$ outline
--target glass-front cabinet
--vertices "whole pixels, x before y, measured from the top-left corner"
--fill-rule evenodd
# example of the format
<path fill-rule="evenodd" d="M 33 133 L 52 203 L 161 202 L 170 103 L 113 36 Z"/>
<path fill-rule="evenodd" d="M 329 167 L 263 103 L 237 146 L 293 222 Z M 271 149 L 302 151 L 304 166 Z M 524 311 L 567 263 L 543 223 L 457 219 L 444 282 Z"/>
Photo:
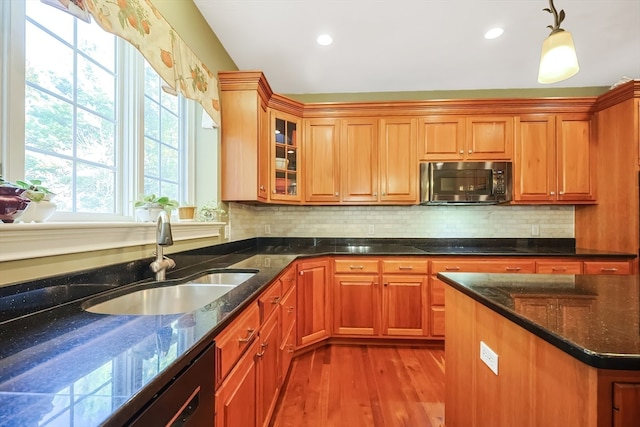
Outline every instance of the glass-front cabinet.
<path fill-rule="evenodd" d="M 271 117 L 272 130 L 271 135 L 272 141 L 271 178 L 271 200 L 294 201 L 300 201 L 300 190 L 299 186 L 301 182 L 300 163 L 300 133 L 302 129 L 300 119 L 292 115 L 271 110 Z"/>

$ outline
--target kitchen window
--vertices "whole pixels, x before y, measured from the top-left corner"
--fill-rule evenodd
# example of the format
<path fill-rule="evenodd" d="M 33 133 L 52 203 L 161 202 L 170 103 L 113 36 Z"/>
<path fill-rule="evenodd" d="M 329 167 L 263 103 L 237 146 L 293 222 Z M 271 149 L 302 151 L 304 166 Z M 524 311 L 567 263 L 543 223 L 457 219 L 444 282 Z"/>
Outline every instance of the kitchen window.
<path fill-rule="evenodd" d="M 100 28 L 95 22 L 87 23 L 37 0 L 27 0 L 21 9 L 22 2 L 10 2 L 11 15 L 22 14 L 24 42 L 9 37 L 8 30 L 3 30 L 3 37 L 9 38 L 9 53 L 24 57 L 23 107 L 11 96 L 6 104 L 15 120 L 9 149 L 2 170 L 7 179 L 42 179 L 44 185 L 56 193 L 54 200 L 58 208 L 53 220 L 127 221 L 133 219 L 133 202 L 143 194 L 160 194 L 182 202 L 190 199 L 187 184 L 194 181 L 188 175 L 189 166 L 187 125 L 188 116 L 194 109 L 166 85 L 133 46 Z M 19 83 L 19 74 L 9 69 L 12 85 Z M 23 124 L 23 131 L 17 130 L 16 118 Z M 23 117 L 15 112 L 23 109 Z"/>

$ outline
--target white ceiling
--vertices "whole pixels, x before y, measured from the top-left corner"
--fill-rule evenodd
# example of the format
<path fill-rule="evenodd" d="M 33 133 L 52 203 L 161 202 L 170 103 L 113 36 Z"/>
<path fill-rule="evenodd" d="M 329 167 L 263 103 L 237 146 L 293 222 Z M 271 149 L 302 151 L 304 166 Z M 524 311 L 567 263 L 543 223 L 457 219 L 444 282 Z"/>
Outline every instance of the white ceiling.
<path fill-rule="evenodd" d="M 624 77 L 640 79 L 640 0 L 553 0 L 557 10 L 565 9 L 566 17 L 561 27 L 572 32 L 581 69 L 573 78 L 551 85 L 543 85 L 536 82 L 541 45 L 550 30 L 545 27 L 553 23 L 553 16 L 542 9 L 550 6 L 547 0 L 193 0 L 240 70 L 262 70 L 275 92 L 285 94 L 528 88 L 609 86 Z M 483 33 L 495 26 L 502 26 L 505 31 L 499 39 L 484 40 Z M 335 42 L 329 46 L 319 46 L 315 40 L 320 33 L 331 33 Z"/>

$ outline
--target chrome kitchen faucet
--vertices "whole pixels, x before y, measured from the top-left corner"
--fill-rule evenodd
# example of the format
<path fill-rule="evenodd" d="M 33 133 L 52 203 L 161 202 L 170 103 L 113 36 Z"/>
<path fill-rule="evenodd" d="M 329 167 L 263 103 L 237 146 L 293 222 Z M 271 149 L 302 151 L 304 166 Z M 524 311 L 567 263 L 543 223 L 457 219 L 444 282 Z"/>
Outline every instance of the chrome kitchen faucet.
<path fill-rule="evenodd" d="M 165 274 L 167 269 L 175 268 L 175 261 L 163 255 L 163 247 L 173 245 L 171 226 L 166 211 L 162 210 L 158 216 L 156 226 L 156 252 L 155 250 L 156 259 L 150 265 L 151 270 L 155 273 L 155 280 L 160 281 L 165 280 Z"/>

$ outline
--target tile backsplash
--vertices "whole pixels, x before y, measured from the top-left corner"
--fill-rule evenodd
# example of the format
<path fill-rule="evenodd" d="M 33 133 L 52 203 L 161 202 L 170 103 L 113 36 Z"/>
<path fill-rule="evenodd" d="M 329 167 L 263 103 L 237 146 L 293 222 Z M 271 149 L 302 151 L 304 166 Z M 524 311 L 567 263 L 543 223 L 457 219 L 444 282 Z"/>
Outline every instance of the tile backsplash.
<path fill-rule="evenodd" d="M 413 238 L 574 238 L 574 206 L 343 206 L 260 206 L 231 203 L 229 209 L 231 240 L 268 236 L 285 237 L 358 237 Z M 534 233 L 537 228 L 538 236 Z"/>

